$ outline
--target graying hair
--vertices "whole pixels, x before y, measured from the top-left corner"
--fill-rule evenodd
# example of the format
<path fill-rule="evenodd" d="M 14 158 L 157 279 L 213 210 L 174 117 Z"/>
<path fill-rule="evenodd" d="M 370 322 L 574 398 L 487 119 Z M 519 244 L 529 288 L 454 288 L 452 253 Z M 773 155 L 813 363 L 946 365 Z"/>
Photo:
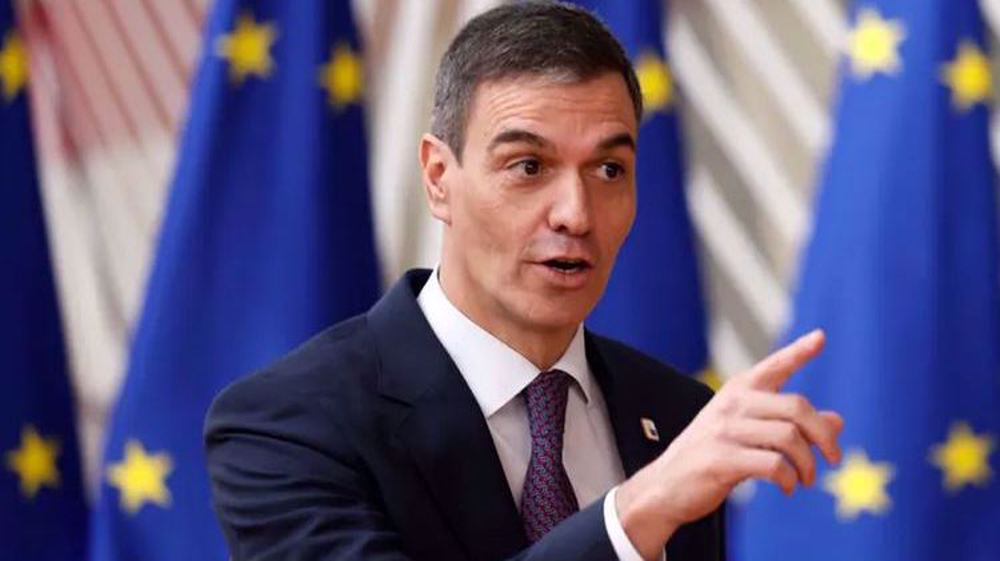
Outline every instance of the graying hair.
<path fill-rule="evenodd" d="M 535 75 L 559 81 L 576 82 L 584 81 L 606 72 L 618 72 L 624 80 L 638 120 L 642 117 L 642 100 L 639 84 L 634 71 L 622 47 L 601 21 L 584 9 L 558 2 L 532 1 L 501 6 L 487 11 L 468 22 L 451 43 L 443 56 L 436 77 L 431 132 L 450 146 L 456 157 L 461 158 L 469 109 L 476 87 L 483 82 L 525 75 Z"/>

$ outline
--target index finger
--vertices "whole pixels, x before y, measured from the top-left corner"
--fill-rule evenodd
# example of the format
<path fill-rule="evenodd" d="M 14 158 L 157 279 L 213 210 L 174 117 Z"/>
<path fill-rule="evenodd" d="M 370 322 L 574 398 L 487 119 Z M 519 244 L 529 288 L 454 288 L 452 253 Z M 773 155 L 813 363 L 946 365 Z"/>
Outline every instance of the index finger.
<path fill-rule="evenodd" d="M 779 390 L 790 377 L 795 372 L 820 353 L 825 343 L 825 335 L 822 330 L 816 329 L 770 355 L 753 367 L 748 373 L 749 384 L 756 389 L 775 391 Z"/>

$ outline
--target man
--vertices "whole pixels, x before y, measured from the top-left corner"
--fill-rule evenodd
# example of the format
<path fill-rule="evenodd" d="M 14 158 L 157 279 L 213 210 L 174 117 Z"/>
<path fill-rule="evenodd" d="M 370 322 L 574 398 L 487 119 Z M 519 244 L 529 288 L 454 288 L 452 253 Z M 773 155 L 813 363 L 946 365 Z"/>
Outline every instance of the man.
<path fill-rule="evenodd" d="M 599 298 L 636 213 L 635 148 L 642 107 L 636 78 L 621 48 L 604 27 L 588 13 L 556 3 L 531 3 L 500 7 L 475 18 L 458 34 L 443 58 L 436 83 L 432 131 L 421 139 L 420 158 L 428 206 L 446 230 L 438 270 L 408 272 L 369 313 L 332 327 L 271 367 L 228 388 L 217 399 L 207 419 L 206 441 L 216 507 L 234 559 L 495 560 L 650 560 L 723 559 L 721 503 L 733 486 L 748 477 L 769 478 L 789 493 L 815 479 L 814 444 L 830 462 L 840 459 L 837 435 L 843 423 L 835 413 L 816 412 L 803 397 L 778 394 L 781 383 L 822 348 L 822 333 L 809 335 L 732 380 L 714 399 L 707 388 L 632 349 L 584 330 L 581 324 Z"/>

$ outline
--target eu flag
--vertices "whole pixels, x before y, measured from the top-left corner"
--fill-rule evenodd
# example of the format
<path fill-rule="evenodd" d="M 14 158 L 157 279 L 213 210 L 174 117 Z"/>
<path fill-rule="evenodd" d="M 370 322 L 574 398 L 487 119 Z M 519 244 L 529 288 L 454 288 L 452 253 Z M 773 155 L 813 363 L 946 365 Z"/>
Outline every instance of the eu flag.
<path fill-rule="evenodd" d="M 946 0 L 884 0 L 861 2 L 854 15 L 843 72 L 836 136 L 819 194 L 814 234 L 805 256 L 790 334 L 792 338 L 818 326 L 828 331 L 828 347 L 817 360 L 793 378 L 788 390 L 806 394 L 819 408 L 839 410 L 845 418 L 844 461 L 837 467 L 822 466 L 815 487 L 785 499 L 770 485 L 759 485 L 735 536 L 741 560 L 789 558 L 815 560 L 876 559 L 881 561 L 1000 560 L 1000 481 L 997 477 L 1000 422 L 1000 279 L 998 275 L 997 200 L 988 144 L 988 105 L 992 92 L 991 70 L 977 2 Z"/>
<path fill-rule="evenodd" d="M 362 66 L 349 3 L 320 0 L 218 0 L 207 24 L 203 55 L 143 311 L 134 336 L 126 380 L 109 430 L 91 544 L 94 561 L 128 560 L 217 561 L 228 556 L 212 510 L 201 436 L 203 418 L 212 398 L 225 384 L 275 359 L 323 327 L 367 309 L 376 299 L 379 288 L 367 186 L 366 142 L 363 132 Z"/>
<path fill-rule="evenodd" d="M 610 0 L 584 0 L 576 3 L 595 12 L 618 38 L 632 61 L 640 82 L 645 110 L 639 133 L 636 178 L 638 199 L 637 216 L 629 237 L 621 249 L 604 295 L 588 320 L 588 326 L 601 333 L 621 340 L 686 372 L 697 373 L 707 366 L 706 322 L 692 230 L 685 197 L 681 145 L 676 111 L 676 93 L 664 50 L 662 36 L 663 13 L 661 0 L 640 0 L 625 2 Z"/>
<path fill-rule="evenodd" d="M 28 62 L 24 43 L 16 29 L 11 1 L 0 0 L 0 174 L 0 222 L 4 229 L 0 241 L 0 265 L 4 272 L 0 285 L 0 355 L 3 359 L 3 391 L 0 397 L 0 452 L 4 466 L 0 470 L 0 550 L 3 558 L 30 561 L 66 561 L 82 559 L 86 548 L 86 515 L 72 399 L 63 346 L 63 339 L 29 126 L 27 86 Z"/>

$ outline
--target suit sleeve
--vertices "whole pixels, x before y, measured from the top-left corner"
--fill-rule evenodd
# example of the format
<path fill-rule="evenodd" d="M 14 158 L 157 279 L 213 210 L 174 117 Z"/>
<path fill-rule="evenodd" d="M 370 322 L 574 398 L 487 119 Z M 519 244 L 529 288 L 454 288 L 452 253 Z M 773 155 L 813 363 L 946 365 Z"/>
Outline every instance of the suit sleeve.
<path fill-rule="evenodd" d="M 335 417 L 325 413 L 307 396 L 290 397 L 280 383 L 267 382 L 267 376 L 251 378 L 226 389 L 211 406 L 205 425 L 205 443 L 214 504 L 233 561 L 307 560 L 340 561 L 426 561 L 407 555 L 404 540 L 384 509 L 377 484 L 360 457 L 337 426 Z M 601 500 L 563 522 L 542 539 L 513 557 L 508 561 L 607 561 L 616 557 L 605 529 Z"/>

